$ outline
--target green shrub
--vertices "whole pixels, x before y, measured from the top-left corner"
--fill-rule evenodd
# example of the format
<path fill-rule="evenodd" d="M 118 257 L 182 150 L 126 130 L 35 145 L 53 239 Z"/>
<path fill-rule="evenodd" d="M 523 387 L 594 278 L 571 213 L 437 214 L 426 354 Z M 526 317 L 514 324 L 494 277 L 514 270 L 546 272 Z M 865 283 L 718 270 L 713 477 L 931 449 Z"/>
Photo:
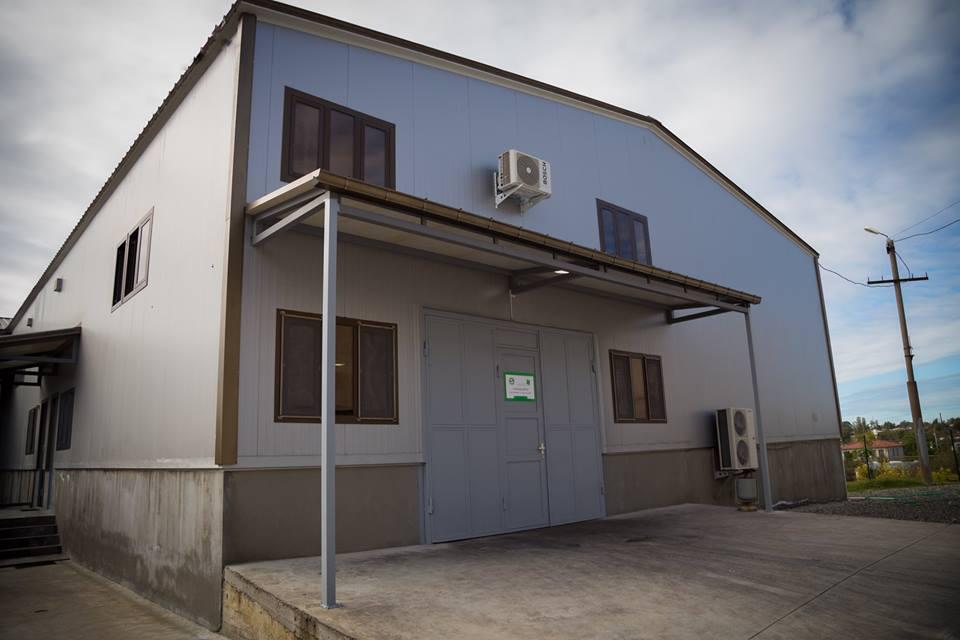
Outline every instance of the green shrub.
<path fill-rule="evenodd" d="M 959 481 L 956 473 L 949 469 L 942 467 L 933 471 L 932 474 L 933 482 L 939 484 Z"/>
<path fill-rule="evenodd" d="M 855 471 L 855 478 L 859 481 L 868 480 L 869 476 L 867 464 L 863 463 L 856 466 Z"/>

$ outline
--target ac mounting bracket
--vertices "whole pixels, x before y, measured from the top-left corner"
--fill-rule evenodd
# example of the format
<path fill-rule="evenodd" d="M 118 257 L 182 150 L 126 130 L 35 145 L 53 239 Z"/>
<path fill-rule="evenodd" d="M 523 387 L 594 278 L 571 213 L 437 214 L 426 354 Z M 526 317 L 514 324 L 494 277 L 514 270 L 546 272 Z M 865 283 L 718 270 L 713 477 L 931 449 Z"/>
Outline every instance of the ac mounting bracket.
<path fill-rule="evenodd" d="M 502 203 L 512 196 L 516 195 L 523 185 L 517 185 L 506 190 L 501 191 L 498 185 L 498 171 L 493 172 L 493 181 L 495 204 L 495 208 L 499 208 Z M 524 213 L 538 202 L 547 197 L 546 193 L 529 198 L 518 196 L 520 212 Z"/>

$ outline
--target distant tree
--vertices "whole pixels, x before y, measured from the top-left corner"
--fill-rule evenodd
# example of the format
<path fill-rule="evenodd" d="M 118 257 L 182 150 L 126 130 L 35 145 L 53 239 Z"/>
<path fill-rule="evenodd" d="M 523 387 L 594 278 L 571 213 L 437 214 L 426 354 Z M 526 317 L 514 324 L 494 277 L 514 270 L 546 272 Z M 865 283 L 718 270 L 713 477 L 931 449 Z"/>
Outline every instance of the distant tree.
<path fill-rule="evenodd" d="M 841 433 L 843 442 L 850 442 L 852 436 L 854 432 L 852 424 L 848 421 L 844 420 L 841 424 Z"/>

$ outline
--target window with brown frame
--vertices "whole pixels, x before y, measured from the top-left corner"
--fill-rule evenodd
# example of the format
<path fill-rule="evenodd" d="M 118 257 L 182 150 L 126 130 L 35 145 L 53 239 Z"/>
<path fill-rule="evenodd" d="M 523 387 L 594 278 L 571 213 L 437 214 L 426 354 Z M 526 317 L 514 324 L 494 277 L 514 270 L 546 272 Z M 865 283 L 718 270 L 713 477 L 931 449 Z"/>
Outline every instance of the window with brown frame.
<path fill-rule="evenodd" d="M 288 87 L 285 91 L 281 177 L 285 181 L 292 181 L 318 168 L 380 186 L 395 188 L 394 134 L 396 129 L 393 124 Z"/>
<path fill-rule="evenodd" d="M 609 254 L 650 265 L 652 264 L 647 217 L 597 199 L 597 210 L 600 238 L 601 250 Z"/>
<path fill-rule="evenodd" d="M 615 422 L 666 422 L 666 416 L 661 358 L 659 356 L 610 350 L 610 354 Z"/>
<path fill-rule="evenodd" d="M 144 288 L 147 284 L 150 250 L 152 235 L 153 208 L 147 214 L 116 248 L 112 298 L 112 309 L 116 308 Z"/>
<path fill-rule="evenodd" d="M 397 325 L 338 317 L 336 331 L 336 415 L 338 423 L 367 423 L 398 424 Z M 280 422 L 321 422 L 322 370 L 322 316 L 305 312 L 277 309 L 277 326 L 275 398 L 275 421 Z"/>

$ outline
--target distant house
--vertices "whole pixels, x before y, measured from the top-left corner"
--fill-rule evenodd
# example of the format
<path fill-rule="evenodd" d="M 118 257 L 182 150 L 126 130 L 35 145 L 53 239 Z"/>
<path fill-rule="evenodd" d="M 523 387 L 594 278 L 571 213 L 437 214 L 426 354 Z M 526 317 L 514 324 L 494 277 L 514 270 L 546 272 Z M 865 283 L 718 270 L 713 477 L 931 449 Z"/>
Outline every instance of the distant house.
<path fill-rule="evenodd" d="M 903 445 L 898 442 L 878 439 L 868 443 L 871 451 L 871 457 L 890 460 L 901 460 L 904 456 L 904 452 Z M 843 453 L 852 452 L 861 452 L 864 448 L 864 443 L 861 441 L 843 444 L 842 449 Z"/>

